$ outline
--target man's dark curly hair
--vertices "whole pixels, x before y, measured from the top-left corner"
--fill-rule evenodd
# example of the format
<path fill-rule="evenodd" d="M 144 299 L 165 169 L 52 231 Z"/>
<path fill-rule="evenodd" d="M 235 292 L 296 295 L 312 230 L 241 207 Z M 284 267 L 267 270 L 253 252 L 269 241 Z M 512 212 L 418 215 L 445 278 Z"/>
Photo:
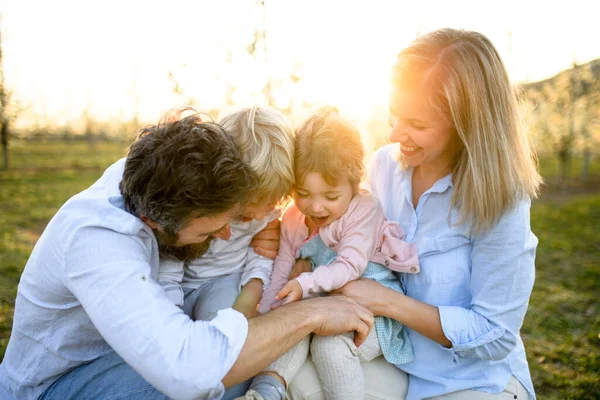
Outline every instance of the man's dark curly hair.
<path fill-rule="evenodd" d="M 203 122 L 198 112 L 183 118 L 182 113 L 189 110 L 185 108 L 168 112 L 157 125 L 148 126 L 142 129 L 134 143 L 130 146 L 120 187 L 127 209 L 136 215 L 146 217 L 162 226 L 165 231 L 175 234 L 190 218 L 194 218 L 218 215 L 248 201 L 249 190 L 257 185 L 256 175 L 242 160 L 233 140 L 220 125 L 212 122 Z"/>

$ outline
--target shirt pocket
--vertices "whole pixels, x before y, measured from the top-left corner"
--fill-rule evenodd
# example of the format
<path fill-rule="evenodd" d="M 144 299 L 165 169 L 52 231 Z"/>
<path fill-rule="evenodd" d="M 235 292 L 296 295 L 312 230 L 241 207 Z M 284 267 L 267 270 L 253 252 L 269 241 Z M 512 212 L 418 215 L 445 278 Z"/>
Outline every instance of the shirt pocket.
<path fill-rule="evenodd" d="M 434 283 L 450 283 L 465 282 L 470 274 L 470 263 L 471 245 L 470 241 L 467 237 L 459 235 L 435 238 L 424 238 L 416 241 L 421 269 L 420 273 L 414 275 L 411 279 L 413 283 L 424 285 Z"/>

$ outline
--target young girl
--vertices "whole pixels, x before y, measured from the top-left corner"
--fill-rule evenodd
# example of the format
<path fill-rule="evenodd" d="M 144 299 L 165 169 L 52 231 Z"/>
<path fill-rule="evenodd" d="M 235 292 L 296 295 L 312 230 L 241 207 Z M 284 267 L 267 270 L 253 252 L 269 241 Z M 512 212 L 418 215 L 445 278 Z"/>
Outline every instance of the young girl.
<path fill-rule="evenodd" d="M 294 168 L 296 183 L 293 193 L 295 202 L 286 211 L 282 220 L 280 253 L 276 259 L 270 285 L 263 295 L 259 309 L 263 313 L 277 306 L 335 290 L 360 277 L 374 279 L 390 289 L 402 292 L 402 285 L 393 271 L 415 273 L 419 270 L 416 248 L 401 240 L 403 234 L 397 224 L 386 221 L 378 200 L 367 192 L 359 190 L 359 184 L 364 174 L 363 158 L 364 152 L 359 132 L 348 122 L 331 110 L 324 110 L 309 118 L 296 132 Z M 412 348 L 404 327 L 391 319 L 377 317 L 375 326 L 365 343 L 358 348 L 354 345 L 352 333 L 330 337 L 315 336 L 310 346 L 313 358 L 328 399 L 364 399 L 365 389 L 360 362 L 374 359 L 383 353 L 388 362 L 402 364 L 413 360 Z M 291 381 L 306 358 L 310 340 L 306 338 L 270 366 L 255 379 L 245 398 L 284 399 L 285 385 Z M 311 261 L 314 270 L 287 282 L 297 257 Z"/>

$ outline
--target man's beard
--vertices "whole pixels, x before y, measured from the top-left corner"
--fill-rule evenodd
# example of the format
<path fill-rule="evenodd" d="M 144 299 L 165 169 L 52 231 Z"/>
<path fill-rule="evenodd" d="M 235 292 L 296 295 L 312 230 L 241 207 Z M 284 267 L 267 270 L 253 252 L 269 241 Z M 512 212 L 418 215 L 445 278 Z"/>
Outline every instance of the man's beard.
<path fill-rule="evenodd" d="M 161 257 L 165 257 L 188 263 L 200 257 L 208 251 L 210 244 L 214 237 L 210 236 L 203 242 L 179 246 L 174 245 L 178 238 L 178 234 L 173 234 L 153 229 L 156 238 L 158 243 L 159 253 Z"/>

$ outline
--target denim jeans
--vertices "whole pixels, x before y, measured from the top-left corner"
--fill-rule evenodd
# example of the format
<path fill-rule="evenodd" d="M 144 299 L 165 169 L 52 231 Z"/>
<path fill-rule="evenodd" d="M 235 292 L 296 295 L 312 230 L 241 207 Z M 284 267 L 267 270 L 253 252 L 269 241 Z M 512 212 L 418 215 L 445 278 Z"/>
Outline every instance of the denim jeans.
<path fill-rule="evenodd" d="M 42 394 L 38 400 L 68 400 L 83 399 L 106 400 L 120 399 L 143 400 L 168 400 L 166 396 L 153 387 L 121 358 L 114 352 L 110 353 L 91 362 L 78 367 L 62 376 L 56 381 Z M 249 380 L 226 390 L 222 399 L 231 400 L 245 394 L 251 382 Z"/>

